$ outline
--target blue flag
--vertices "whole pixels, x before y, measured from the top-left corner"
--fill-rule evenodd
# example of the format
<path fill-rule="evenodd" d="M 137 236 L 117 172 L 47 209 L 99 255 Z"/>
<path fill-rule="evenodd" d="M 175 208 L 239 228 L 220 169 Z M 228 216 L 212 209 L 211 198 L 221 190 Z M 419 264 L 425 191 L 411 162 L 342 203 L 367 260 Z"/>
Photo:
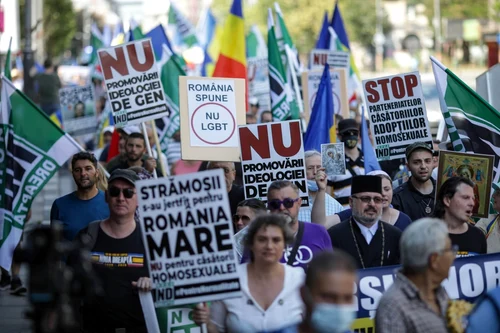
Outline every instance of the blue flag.
<path fill-rule="evenodd" d="M 321 144 L 325 144 L 333 142 L 332 138 L 334 137 L 334 105 L 332 92 L 332 88 L 329 69 L 329 65 L 325 63 L 325 68 L 321 78 L 315 101 L 313 106 L 310 119 L 304 139 L 304 149 L 321 151 Z"/>
<path fill-rule="evenodd" d="M 361 122 L 361 131 L 362 149 L 364 157 L 364 162 L 365 174 L 375 170 L 382 170 L 379 164 L 374 150 L 369 137 L 366 118 L 365 117 L 365 109 L 366 108 L 362 107 Z"/>
<path fill-rule="evenodd" d="M 328 29 L 329 25 L 327 11 L 325 11 L 321 30 L 320 31 L 316 44 L 315 48 L 318 49 L 323 49 L 328 50 L 330 45 L 330 35 Z"/>
<path fill-rule="evenodd" d="M 161 59 L 163 52 L 163 44 L 165 44 L 172 53 L 175 54 L 175 53 L 172 48 L 171 44 L 168 38 L 162 25 L 163 24 L 160 24 L 154 28 L 144 35 L 147 37 L 150 37 L 152 42 L 154 52 L 157 60 Z"/>
<path fill-rule="evenodd" d="M 347 33 L 344 26 L 343 19 L 341 15 L 340 10 L 338 6 L 338 2 L 336 2 L 330 25 L 333 29 L 337 35 L 342 44 L 348 49 L 350 50 L 350 47 L 348 38 Z"/>

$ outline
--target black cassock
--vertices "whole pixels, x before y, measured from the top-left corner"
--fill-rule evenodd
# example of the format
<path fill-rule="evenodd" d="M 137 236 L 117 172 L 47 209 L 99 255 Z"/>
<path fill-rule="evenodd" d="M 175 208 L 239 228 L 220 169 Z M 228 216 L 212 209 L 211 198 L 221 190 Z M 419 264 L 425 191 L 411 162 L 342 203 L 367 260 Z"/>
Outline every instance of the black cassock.
<path fill-rule="evenodd" d="M 380 267 L 382 261 L 382 266 L 398 265 L 400 261 L 399 242 L 401 235 L 401 231 L 397 228 L 387 223 L 380 221 L 376 232 L 369 245 L 367 242 L 356 222 L 351 218 L 332 227 L 328 230 L 332 243 L 332 247 L 343 250 L 351 255 L 356 261 L 359 268 L 363 268 L 362 259 L 364 264 L 364 268 L 375 267 Z M 357 248 L 353 236 L 353 232 L 356 239 L 359 250 Z M 383 241 L 384 237 L 384 247 L 382 250 Z M 383 261 L 381 260 L 382 254 L 383 250 Z"/>

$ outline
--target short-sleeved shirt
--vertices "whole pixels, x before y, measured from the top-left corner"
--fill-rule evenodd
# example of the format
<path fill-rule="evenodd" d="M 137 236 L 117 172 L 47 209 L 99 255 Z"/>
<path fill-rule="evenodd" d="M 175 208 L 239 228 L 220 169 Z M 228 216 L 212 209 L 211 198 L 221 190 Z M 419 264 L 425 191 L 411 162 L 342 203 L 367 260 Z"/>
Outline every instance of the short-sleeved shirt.
<path fill-rule="evenodd" d="M 72 241 L 80 230 L 86 227 L 91 222 L 105 219 L 109 217 L 109 207 L 105 200 L 104 192 L 99 190 L 97 195 L 88 200 L 82 200 L 77 197 L 76 191 L 55 200 L 52 206 L 50 215 L 51 223 L 61 223 L 63 227 L 63 238 L 69 241 Z"/>
<path fill-rule="evenodd" d="M 473 226 L 467 223 L 468 228 L 466 232 L 461 234 L 449 234 L 450 240 L 453 245 L 458 245 L 459 249 L 456 257 L 465 257 L 478 255 L 487 253 L 487 246 L 485 234 L 480 229 Z"/>
<path fill-rule="evenodd" d="M 333 198 L 327 193 L 325 196 L 325 215 L 328 216 L 333 215 L 343 210 L 344 208 L 338 201 Z M 299 211 L 298 220 L 306 222 L 311 222 L 311 215 L 312 209 L 314 202 L 314 198 L 311 196 L 309 196 L 309 207 L 301 207 Z"/>
<path fill-rule="evenodd" d="M 408 181 L 397 188 L 394 191 L 392 203 L 393 207 L 409 216 L 412 221 L 415 221 L 421 218 L 427 217 L 431 217 L 434 210 L 435 200 L 436 181 L 432 178 L 430 178 L 434 188 L 430 194 L 423 194 L 414 187 L 411 181 L 411 176 Z M 425 211 L 428 206 L 430 210 Z"/>
<path fill-rule="evenodd" d="M 356 160 L 352 160 L 351 158 L 346 155 L 345 157 L 346 165 L 346 171 L 344 175 L 328 176 L 328 186 L 332 186 L 334 193 L 334 197 L 339 203 L 345 207 L 347 207 L 349 203 L 349 199 L 351 192 L 352 177 L 356 175 L 365 175 L 364 164 L 364 160 L 363 153 L 359 150 L 359 156 Z"/>
<path fill-rule="evenodd" d="M 440 309 L 440 314 L 435 313 L 421 297 L 418 289 L 400 270 L 397 274 L 393 285 L 383 294 L 376 312 L 375 323 L 375 332 L 389 332 L 422 333 L 447 333 L 446 314 L 449 298 L 444 288 L 440 285 L 435 292 L 436 299 Z"/>

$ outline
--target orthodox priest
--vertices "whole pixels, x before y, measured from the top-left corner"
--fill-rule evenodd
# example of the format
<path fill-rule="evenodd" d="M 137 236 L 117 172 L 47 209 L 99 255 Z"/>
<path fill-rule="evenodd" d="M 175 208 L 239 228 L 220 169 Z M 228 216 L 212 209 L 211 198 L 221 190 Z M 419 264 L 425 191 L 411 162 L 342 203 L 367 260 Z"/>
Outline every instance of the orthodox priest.
<path fill-rule="evenodd" d="M 401 235 L 401 231 L 397 228 L 387 223 L 380 221 L 382 213 L 383 202 L 382 191 L 382 178 L 377 176 L 355 176 L 352 180 L 352 184 L 351 195 L 349 199 L 349 203 L 352 209 L 352 217 L 334 226 L 328 230 L 332 243 L 333 249 L 337 248 L 345 251 L 351 255 L 356 261 L 359 268 L 365 268 L 394 265 L 399 264 L 399 242 Z"/>

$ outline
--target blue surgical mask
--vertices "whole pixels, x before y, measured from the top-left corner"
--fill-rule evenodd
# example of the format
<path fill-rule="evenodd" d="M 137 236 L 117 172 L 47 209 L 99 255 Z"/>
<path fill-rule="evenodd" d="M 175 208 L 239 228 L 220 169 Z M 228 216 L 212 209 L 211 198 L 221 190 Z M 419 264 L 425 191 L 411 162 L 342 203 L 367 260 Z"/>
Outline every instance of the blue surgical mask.
<path fill-rule="evenodd" d="M 355 309 L 353 305 L 342 305 L 323 303 L 315 304 L 312 314 L 311 323 L 316 333 L 345 333 L 350 329 L 351 325 L 355 318 Z"/>
<path fill-rule="evenodd" d="M 307 182 L 308 190 L 313 192 L 317 192 L 319 189 L 317 184 L 315 180 L 307 180 Z"/>

